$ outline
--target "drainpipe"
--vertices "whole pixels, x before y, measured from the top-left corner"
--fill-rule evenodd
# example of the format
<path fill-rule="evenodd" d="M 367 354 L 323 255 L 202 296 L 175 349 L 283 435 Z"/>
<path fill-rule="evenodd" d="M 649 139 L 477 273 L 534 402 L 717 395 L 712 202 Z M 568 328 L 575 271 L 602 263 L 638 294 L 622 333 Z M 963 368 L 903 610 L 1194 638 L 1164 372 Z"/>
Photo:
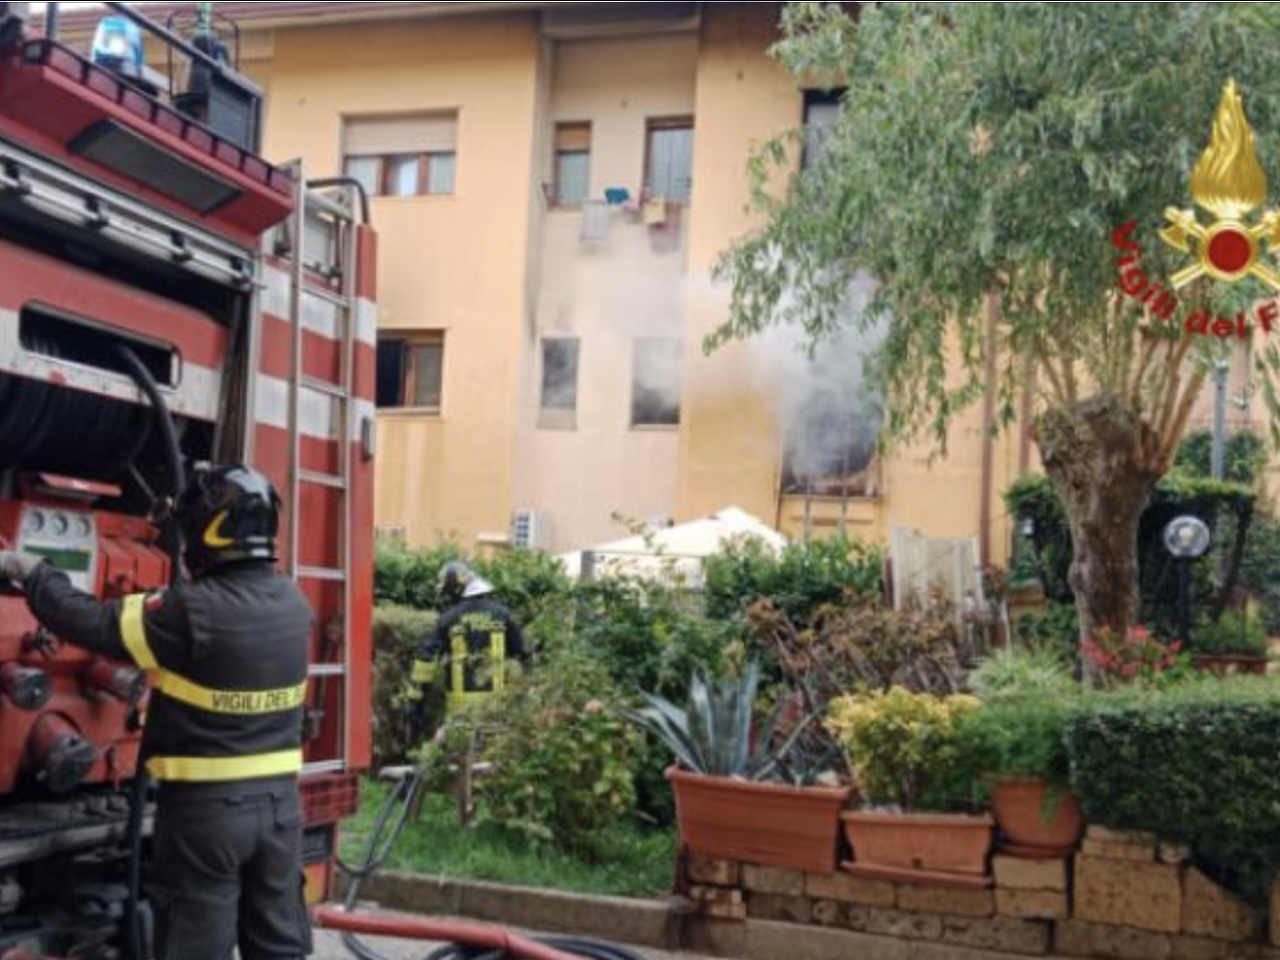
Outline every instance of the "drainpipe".
<path fill-rule="evenodd" d="M 981 563 L 985 566 L 990 566 L 992 555 L 993 500 L 995 476 L 995 439 L 993 434 L 996 423 L 998 360 L 996 353 L 998 341 L 997 332 L 1002 310 L 999 296 L 991 295 L 987 299 L 987 324 L 985 348 L 986 360 L 986 385 L 983 408 L 983 423 L 982 432 L 983 442 L 980 513 L 980 547 Z"/>

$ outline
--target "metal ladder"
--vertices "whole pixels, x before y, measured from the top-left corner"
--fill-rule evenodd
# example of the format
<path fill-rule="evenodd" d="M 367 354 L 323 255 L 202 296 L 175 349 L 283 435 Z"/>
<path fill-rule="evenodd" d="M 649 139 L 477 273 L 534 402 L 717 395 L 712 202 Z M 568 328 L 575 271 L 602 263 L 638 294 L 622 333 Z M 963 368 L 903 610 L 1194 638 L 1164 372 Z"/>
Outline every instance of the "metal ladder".
<path fill-rule="evenodd" d="M 330 195 L 310 192 L 300 162 L 294 164 L 296 208 L 289 225 L 291 246 L 290 317 L 292 336 L 292 368 L 289 386 L 289 465 L 288 484 L 291 507 L 289 573 L 296 581 L 338 584 L 342 594 L 340 642 L 344 661 L 312 663 L 308 672 L 314 698 L 312 710 L 325 710 L 330 680 L 345 683 L 351 672 L 351 646 L 347 633 L 352 622 L 352 564 L 353 506 L 351 476 L 352 448 L 354 441 L 354 376 L 358 335 L 358 245 L 354 196 L 345 202 Z M 299 512 L 304 489 L 323 488 L 338 492 L 340 502 L 339 555 L 336 566 L 307 566 L 300 563 L 301 527 Z M 335 384 L 307 376 L 304 367 L 305 299 L 312 296 L 335 307 L 340 355 L 339 382 Z M 304 401 L 306 393 L 330 406 L 338 418 L 338 471 L 332 475 L 304 469 L 302 457 Z M 317 216 L 332 224 L 336 266 L 340 273 L 341 293 L 308 284 L 308 216 Z M 349 691 L 344 687 L 340 706 L 343 747 L 339 758 L 307 763 L 303 776 L 345 773 L 350 754 L 348 704 Z M 329 645 L 328 624 L 321 623 L 321 656 Z"/>

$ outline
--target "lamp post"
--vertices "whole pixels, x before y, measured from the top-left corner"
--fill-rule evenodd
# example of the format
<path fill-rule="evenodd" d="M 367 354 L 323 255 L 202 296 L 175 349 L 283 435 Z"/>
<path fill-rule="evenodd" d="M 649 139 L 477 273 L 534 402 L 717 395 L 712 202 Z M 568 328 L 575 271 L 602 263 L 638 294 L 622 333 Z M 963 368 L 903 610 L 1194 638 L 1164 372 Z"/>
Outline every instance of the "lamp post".
<path fill-rule="evenodd" d="M 1164 539 L 1166 548 L 1179 565 L 1180 623 L 1183 643 L 1189 642 L 1191 633 L 1191 570 L 1195 562 L 1206 555 L 1212 544 L 1212 535 L 1208 526 L 1196 516 L 1183 516 L 1172 521 L 1166 529 Z"/>

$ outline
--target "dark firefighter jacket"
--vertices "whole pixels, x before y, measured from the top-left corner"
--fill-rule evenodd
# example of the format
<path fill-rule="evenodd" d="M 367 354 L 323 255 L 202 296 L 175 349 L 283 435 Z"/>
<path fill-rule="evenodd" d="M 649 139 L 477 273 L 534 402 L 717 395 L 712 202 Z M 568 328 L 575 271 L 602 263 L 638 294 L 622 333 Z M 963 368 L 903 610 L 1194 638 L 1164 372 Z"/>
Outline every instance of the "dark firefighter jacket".
<path fill-rule="evenodd" d="M 135 664 L 148 672 L 153 694 L 142 741 L 149 774 L 160 782 L 217 784 L 298 774 L 302 765 L 302 728 L 313 612 L 294 583 L 263 564 L 228 567 L 198 581 L 169 590 L 105 603 L 75 589 L 66 576 L 46 562 L 24 584 L 32 613 L 58 637 L 101 656 Z"/>
<path fill-rule="evenodd" d="M 419 685 L 437 681 L 440 666 L 444 667 L 449 709 L 455 709 L 483 699 L 505 688 L 507 659 L 524 660 L 525 654 L 521 630 L 504 606 L 489 598 L 476 598 L 463 601 L 442 616 L 429 640 L 422 646 L 412 677 Z"/>

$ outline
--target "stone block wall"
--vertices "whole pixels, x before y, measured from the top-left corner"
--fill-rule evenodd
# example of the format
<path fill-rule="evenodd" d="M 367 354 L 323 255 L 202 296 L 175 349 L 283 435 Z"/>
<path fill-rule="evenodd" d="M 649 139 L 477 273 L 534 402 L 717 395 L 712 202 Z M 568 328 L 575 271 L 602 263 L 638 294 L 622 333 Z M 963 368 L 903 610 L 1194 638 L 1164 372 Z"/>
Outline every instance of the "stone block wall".
<path fill-rule="evenodd" d="M 694 858 L 689 869 L 691 909 L 709 921 L 751 921 L 809 926 L 910 942 L 953 948 L 965 956 L 1079 958 L 1083 960 L 1280 960 L 1280 884 L 1273 899 L 1269 928 L 1262 912 L 1232 896 L 1188 863 L 1187 851 L 1162 846 L 1152 836 L 1120 834 L 1091 827 L 1078 856 L 1068 860 L 1032 861 L 995 856 L 990 889 L 957 889 L 867 880 L 846 874 L 818 875 Z"/>

